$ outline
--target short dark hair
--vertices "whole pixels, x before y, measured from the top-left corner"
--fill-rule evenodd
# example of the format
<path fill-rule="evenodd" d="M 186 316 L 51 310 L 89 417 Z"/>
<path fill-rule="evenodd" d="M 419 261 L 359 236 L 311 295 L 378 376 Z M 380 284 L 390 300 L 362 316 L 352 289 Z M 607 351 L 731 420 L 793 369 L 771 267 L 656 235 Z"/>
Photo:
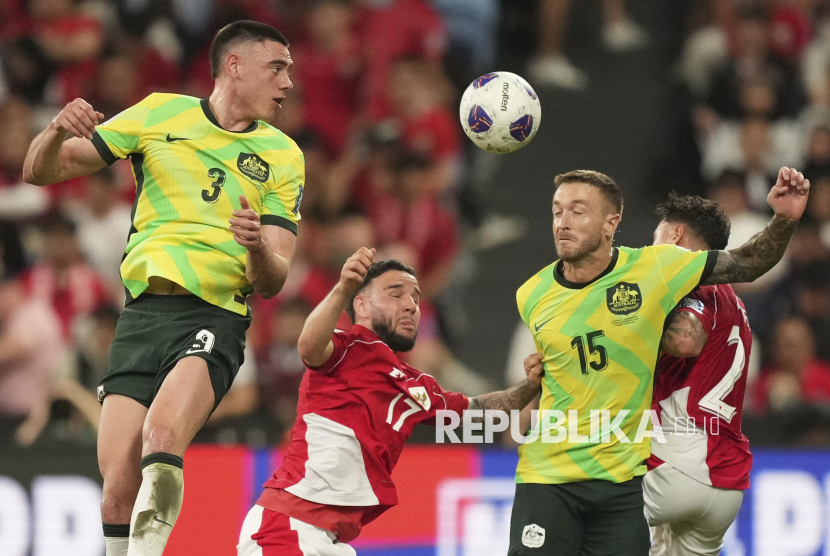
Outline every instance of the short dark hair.
<path fill-rule="evenodd" d="M 218 78 L 225 57 L 230 46 L 243 42 L 252 41 L 262 42 L 267 41 L 274 41 L 289 47 L 289 42 L 281 32 L 267 24 L 249 20 L 242 20 L 228 24 L 218 31 L 212 42 L 209 55 L 210 61 L 211 74 L 214 79 Z"/>
<path fill-rule="evenodd" d="M 623 198 L 621 190 L 613 179 L 602 173 L 591 170 L 576 170 L 565 173 L 556 176 L 554 182 L 557 187 L 566 183 L 586 183 L 600 190 L 600 191 L 612 205 L 618 214 L 622 214 L 623 208 Z"/>
<path fill-rule="evenodd" d="M 364 280 L 349 300 L 345 309 L 352 322 L 355 323 L 354 299 L 376 278 L 389 271 L 400 271 L 408 273 L 415 277 L 415 272 L 412 267 L 400 261 L 392 259 L 375 262 L 371 265 Z"/>
<path fill-rule="evenodd" d="M 667 222 L 680 223 L 689 226 L 694 233 L 708 245 L 709 249 L 722 250 L 727 246 L 731 229 L 730 221 L 722 208 L 713 201 L 699 196 L 682 196 L 672 191 L 664 203 L 659 204 L 656 208 L 657 215 Z"/>

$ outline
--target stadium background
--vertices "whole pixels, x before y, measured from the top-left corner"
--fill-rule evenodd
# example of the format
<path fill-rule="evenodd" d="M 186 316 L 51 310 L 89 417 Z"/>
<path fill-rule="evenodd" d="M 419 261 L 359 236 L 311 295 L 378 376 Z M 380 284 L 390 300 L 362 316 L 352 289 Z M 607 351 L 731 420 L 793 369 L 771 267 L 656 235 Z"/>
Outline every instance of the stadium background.
<path fill-rule="evenodd" d="M 279 447 L 292 420 L 300 368 L 294 345 L 305 316 L 335 282 L 344 258 L 367 243 L 415 265 L 428 300 L 413 363 L 446 386 L 472 395 L 517 381 L 527 344 L 515 307 L 515 288 L 553 257 L 549 205 L 554 175 L 574 168 L 598 169 L 618 180 L 627 201 L 617 242 L 637 247 L 652 242 L 653 206 L 673 190 L 707 195 L 721 202 L 732 219 L 735 246 L 761 229 L 769 216 L 764 199 L 778 166 L 798 166 L 813 183 L 810 205 L 784 262 L 760 283 L 741 289 L 756 336 L 743 427 L 755 451 L 754 481 L 724 555 L 813 556 L 830 552 L 830 80 L 830 3 L 822 0 L 636 0 L 622 12 L 619 1 L 581 0 L 556 15 L 562 0 L 381 0 L 308 2 L 299 0 L 0 0 L 0 244 L 3 252 L 0 286 L 0 555 L 104 554 L 97 507 L 100 489 L 95 458 L 96 384 L 105 369 L 106 354 L 123 297 L 116 273 L 129 225 L 133 182 L 126 162 L 93 176 L 39 189 L 22 183 L 22 162 L 29 140 L 70 100 L 80 95 L 109 117 L 153 91 L 175 91 L 202 97 L 210 93 L 206 45 L 219 26 L 240 18 L 272 23 L 291 39 L 295 87 L 275 124 L 299 142 L 306 154 L 308 176 L 298 248 L 289 283 L 275 301 L 255 300 L 248 361 L 231 393 L 185 457 L 186 504 L 168 554 L 231 554 L 242 515 L 279 459 Z M 356 545 L 360 554 L 504 554 L 516 452 L 512 446 L 432 446 L 432 429 L 418 431 L 395 474 L 403 503 L 367 528 Z M 461 134 L 456 107 L 460 92 L 475 76 L 497 69 L 519 72 L 534 86 L 542 101 L 543 126 L 531 146 L 502 158 L 476 151 Z"/>

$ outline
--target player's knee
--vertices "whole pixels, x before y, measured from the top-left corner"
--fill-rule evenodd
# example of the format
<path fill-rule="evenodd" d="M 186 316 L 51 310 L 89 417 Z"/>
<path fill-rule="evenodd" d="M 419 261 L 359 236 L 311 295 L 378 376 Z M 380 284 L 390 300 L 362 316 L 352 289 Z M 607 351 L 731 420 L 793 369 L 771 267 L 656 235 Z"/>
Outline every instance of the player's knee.
<path fill-rule="evenodd" d="M 145 456 L 153 453 L 162 452 L 180 455 L 183 453 L 183 448 L 178 446 L 179 442 L 179 436 L 172 425 L 167 423 L 156 423 L 149 420 L 144 425 L 142 437 L 143 445 L 142 454 Z"/>

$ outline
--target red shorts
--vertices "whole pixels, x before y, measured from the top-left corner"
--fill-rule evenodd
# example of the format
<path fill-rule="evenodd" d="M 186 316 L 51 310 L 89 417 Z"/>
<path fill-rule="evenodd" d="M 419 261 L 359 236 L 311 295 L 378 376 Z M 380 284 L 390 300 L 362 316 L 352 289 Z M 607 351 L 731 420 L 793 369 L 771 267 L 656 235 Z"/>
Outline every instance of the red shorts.
<path fill-rule="evenodd" d="M 338 542 L 335 534 L 286 515 L 255 505 L 248 513 L 242 526 L 238 548 L 238 556 L 356 556 L 356 551 L 347 544 Z"/>

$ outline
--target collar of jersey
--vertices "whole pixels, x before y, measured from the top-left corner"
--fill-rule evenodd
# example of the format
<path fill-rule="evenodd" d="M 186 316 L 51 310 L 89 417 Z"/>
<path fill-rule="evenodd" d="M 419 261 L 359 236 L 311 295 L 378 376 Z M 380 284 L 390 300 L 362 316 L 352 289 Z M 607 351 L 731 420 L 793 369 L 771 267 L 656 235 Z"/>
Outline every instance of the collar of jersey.
<path fill-rule="evenodd" d="M 221 126 L 210 108 L 209 99 L 206 98 L 199 101 L 205 115 L 212 124 L 221 129 L 233 133 L 248 133 L 256 130 L 258 126 L 258 121 L 254 120 L 248 127 L 240 131 L 227 130 Z"/>
<path fill-rule="evenodd" d="M 612 258 L 605 270 L 591 280 L 584 282 L 573 282 L 564 277 L 562 267 L 563 269 L 563 263 L 560 259 L 554 266 L 553 274 L 555 281 L 564 287 L 572 289 L 582 289 L 599 280 L 613 271 L 617 263 L 619 256 L 619 251 L 615 246 L 612 250 Z"/>

